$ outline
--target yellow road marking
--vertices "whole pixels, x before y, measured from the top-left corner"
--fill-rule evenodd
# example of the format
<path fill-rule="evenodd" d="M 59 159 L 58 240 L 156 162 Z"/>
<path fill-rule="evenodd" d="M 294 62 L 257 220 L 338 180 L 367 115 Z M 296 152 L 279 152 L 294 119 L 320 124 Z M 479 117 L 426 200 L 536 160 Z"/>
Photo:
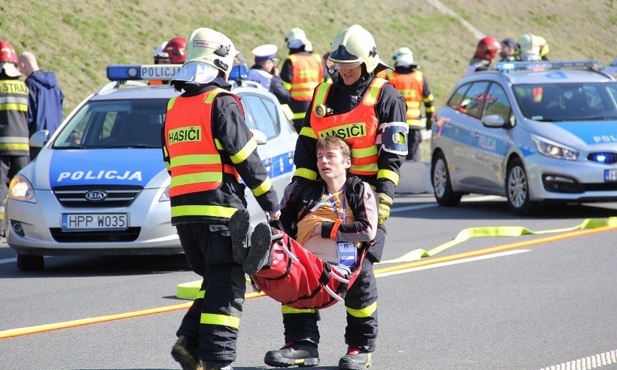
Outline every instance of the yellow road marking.
<path fill-rule="evenodd" d="M 417 267 L 430 265 L 448 261 L 452 261 L 504 251 L 519 248 L 528 247 L 544 243 L 547 243 L 570 238 L 583 236 L 617 229 L 617 226 L 609 226 L 583 230 L 525 241 L 447 256 L 439 257 L 426 260 L 421 260 L 394 266 L 375 269 L 375 275 L 380 276 L 392 271 L 411 270 Z M 187 309 L 191 306 L 192 302 L 187 303 L 124 313 L 70 321 L 51 324 L 0 331 L 0 339 L 4 339 L 9 338 L 80 326 L 125 319 L 180 310 Z M 263 293 L 249 293 L 244 297 L 248 300 L 263 296 Z"/>

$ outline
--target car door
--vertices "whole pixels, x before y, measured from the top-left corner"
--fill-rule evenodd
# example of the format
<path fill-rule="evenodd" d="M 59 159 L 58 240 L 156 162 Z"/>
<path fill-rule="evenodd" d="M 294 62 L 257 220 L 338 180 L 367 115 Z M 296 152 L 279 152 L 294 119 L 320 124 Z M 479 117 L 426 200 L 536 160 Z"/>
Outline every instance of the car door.
<path fill-rule="evenodd" d="M 509 125 L 512 115 L 511 105 L 504 89 L 498 83 L 492 83 L 483 98 L 484 102 L 482 113 L 482 118 L 496 115 L 502 118 L 507 125 L 506 128 L 489 127 L 485 125 L 480 125 L 477 130 L 473 143 L 475 159 L 477 158 L 479 177 L 483 180 L 478 184 L 483 186 L 488 193 L 497 194 L 504 192 L 506 165 L 508 152 L 511 145 L 511 140 L 509 137 Z"/>
<path fill-rule="evenodd" d="M 258 153 L 267 170 L 278 197 L 282 197 L 284 189 L 290 181 L 294 168 L 293 161 L 296 135 L 291 130 L 290 126 L 281 110 L 278 102 L 274 96 L 269 94 L 247 92 L 239 95 L 245 111 L 247 124 L 251 129 L 258 130 L 266 136 L 268 143 L 258 146 Z M 264 219 L 264 213 L 257 204 L 253 196 L 248 196 L 249 208 L 253 222 Z"/>

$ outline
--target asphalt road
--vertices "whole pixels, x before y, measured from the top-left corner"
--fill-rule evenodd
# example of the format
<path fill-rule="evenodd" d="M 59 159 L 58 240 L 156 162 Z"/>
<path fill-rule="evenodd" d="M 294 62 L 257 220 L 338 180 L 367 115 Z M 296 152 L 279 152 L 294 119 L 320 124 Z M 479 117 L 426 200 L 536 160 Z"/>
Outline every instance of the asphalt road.
<path fill-rule="evenodd" d="M 380 338 L 371 369 L 616 369 L 617 331 L 614 326 L 617 291 L 616 246 L 617 226 L 611 217 L 617 216 L 617 204 L 592 205 L 552 208 L 533 218 L 519 218 L 511 215 L 503 198 L 474 197 L 453 208 L 437 207 L 431 194 L 397 196 L 396 206 L 387 224 L 389 234 L 384 260 L 393 260 L 417 250 L 437 253 L 421 259 L 375 266 L 379 287 Z M 169 354 L 179 322 L 189 302 L 175 298 L 177 284 L 197 280 L 196 275 L 189 271 L 183 257 L 51 257 L 46 259 L 46 270 L 30 274 L 16 269 L 13 250 L 0 243 L 0 369 L 179 369 Z M 250 295 L 245 303 L 235 370 L 264 369 L 263 354 L 284 344 L 279 304 L 268 298 Z M 336 369 L 339 357 L 344 354 L 344 306 L 339 304 L 322 312 L 320 356 L 322 364 L 315 369 Z M 471 237 L 478 234 L 499 234 L 506 231 L 517 236 Z"/>

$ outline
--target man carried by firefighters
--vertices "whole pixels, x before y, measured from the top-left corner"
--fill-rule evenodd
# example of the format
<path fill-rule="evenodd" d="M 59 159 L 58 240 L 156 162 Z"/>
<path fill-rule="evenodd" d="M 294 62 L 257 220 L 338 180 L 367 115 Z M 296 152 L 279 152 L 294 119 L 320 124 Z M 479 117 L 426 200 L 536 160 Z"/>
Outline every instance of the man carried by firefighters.
<path fill-rule="evenodd" d="M 277 219 L 278 199 L 257 151 L 257 144 L 245 122 L 243 108 L 237 96 L 230 92 L 231 85 L 227 82 L 232 66 L 243 58 L 228 37 L 212 29 L 198 28 L 190 35 L 185 63 L 172 79 L 171 85 L 182 94 L 169 100 L 162 138 L 164 159 L 171 176 L 169 194 L 171 201 L 171 222 L 175 225 L 186 256 L 194 272 L 204 278 L 198 296 L 184 317 L 176 334 L 178 338 L 171 351 L 172 356 L 185 369 L 229 370 L 236 359 L 236 345 L 246 286 L 243 268 L 234 261 L 228 224 L 231 217 L 237 210 L 246 208 L 245 187 L 249 188 L 262 209 Z"/>
<path fill-rule="evenodd" d="M 296 170 L 293 181 L 301 182 L 318 180 L 318 170 L 316 166 L 316 144 L 319 138 L 326 136 L 337 136 L 345 140 L 351 147 L 351 166 L 349 172 L 372 185 L 378 195 L 378 228 L 374 242 L 365 259 L 356 281 L 348 290 L 345 302 L 347 310 L 347 323 L 345 338 L 349 350 L 339 361 L 339 369 L 360 369 L 370 366 L 371 355 L 375 350 L 378 330 L 377 289 L 372 263 L 379 261 L 382 255 L 385 241 L 384 223 L 389 216 L 395 189 L 400 177 L 399 171 L 403 158 L 407 153 L 407 142 L 406 103 L 400 93 L 387 81 L 373 76 L 378 72 L 389 67 L 379 57 L 374 39 L 370 33 L 359 25 L 354 25 L 337 34 L 331 44 L 329 60 L 331 74 L 338 70 L 338 79 L 332 83 L 323 83 L 316 88 L 310 108 L 299 135 L 295 152 Z M 282 306 L 286 345 L 280 349 L 268 352 L 265 359 L 266 364 L 277 363 L 300 364 L 318 361 L 319 333 L 317 323 L 319 316 L 315 310 L 298 310 Z"/>
<path fill-rule="evenodd" d="M 324 81 L 324 68 L 322 62 L 321 56 L 312 52 L 312 45 L 302 29 L 296 27 L 290 30 L 286 36 L 285 41 L 289 50 L 289 55 L 284 62 L 280 74 L 284 86 L 290 93 L 290 101 L 289 105 L 294 115 L 293 122 L 296 131 L 299 132 L 301 128 L 313 95 L 314 88 L 320 83 Z"/>
<path fill-rule="evenodd" d="M 405 159 L 417 162 L 421 161 L 420 145 L 422 141 L 422 129 L 431 130 L 435 108 L 433 105 L 434 98 L 430 90 L 427 79 L 420 70 L 420 67 L 415 63 L 412 51 L 406 47 L 402 47 L 395 50 L 392 57 L 394 67 L 394 71 L 387 70 L 387 78 L 397 90 L 401 93 L 407 104 L 406 120 L 409 125 L 408 146 L 408 153 Z M 421 105 L 424 105 L 425 124 L 421 121 L 422 114 Z"/>
<path fill-rule="evenodd" d="M 317 157 L 316 162 L 322 181 L 294 181 L 286 187 L 281 206 L 280 222 L 274 224 L 282 228 L 281 232 L 272 232 L 270 225 L 264 222 L 257 225 L 250 237 L 251 243 L 247 246 L 250 223 L 248 210 L 240 210 L 231 217 L 230 224 L 234 253 L 242 259 L 245 272 L 250 275 L 260 290 L 283 303 L 298 303 L 304 307 L 318 308 L 326 307 L 332 302 L 337 302 L 326 291 L 320 289 L 323 283 L 324 263 L 345 279 L 351 279 L 352 272 L 362 261 L 361 254 L 377 234 L 378 208 L 377 197 L 369 184 L 354 176 L 346 176 L 351 164 L 351 152 L 346 142 L 335 136 L 326 136 L 317 141 Z M 279 251 L 277 243 L 285 244 L 280 248 L 286 248 L 296 254 L 297 261 L 293 264 Z M 274 366 L 289 366 L 288 359 L 278 362 L 276 358 L 272 358 Z M 317 365 L 317 361 L 308 359 L 303 365 Z"/>
<path fill-rule="evenodd" d="M 29 90 L 25 83 L 20 80 L 21 73 L 18 69 L 18 56 L 12 45 L 4 40 L 0 40 L 0 108 L 0 154 L 0 239 L 4 234 L 4 202 L 8 193 L 7 182 L 16 174 L 29 163 L 30 154 L 29 147 L 29 133 L 28 118 Z"/>
<path fill-rule="evenodd" d="M 278 49 L 276 45 L 270 44 L 266 44 L 257 47 L 252 50 L 253 56 L 254 54 L 255 63 L 248 71 L 247 79 L 259 83 L 276 96 L 281 104 L 288 104 L 290 100 L 290 93 L 284 86 L 279 74 L 278 68 L 276 66 L 277 59 L 276 54 Z"/>
<path fill-rule="evenodd" d="M 471 59 L 467 68 L 465 76 L 468 76 L 476 72 L 488 70 L 495 67 L 492 63 L 501 50 L 501 43 L 495 38 L 491 36 L 486 36 L 478 42 L 475 53 L 472 59 Z"/>

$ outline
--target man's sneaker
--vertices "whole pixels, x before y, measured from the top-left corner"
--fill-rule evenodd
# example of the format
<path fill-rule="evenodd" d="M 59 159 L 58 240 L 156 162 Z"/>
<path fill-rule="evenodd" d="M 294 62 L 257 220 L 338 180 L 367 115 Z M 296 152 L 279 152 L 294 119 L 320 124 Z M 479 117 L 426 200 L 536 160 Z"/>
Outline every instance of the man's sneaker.
<path fill-rule="evenodd" d="M 217 362 L 211 363 L 209 362 L 205 364 L 204 370 L 233 370 L 233 369 L 230 364 L 224 363 L 215 363 Z"/>
<path fill-rule="evenodd" d="M 251 236 L 251 245 L 243 265 L 243 270 L 250 275 L 255 275 L 265 264 L 269 256 L 269 252 L 272 241 L 272 232 L 270 226 L 265 223 L 260 223 L 255 228 Z"/>
<path fill-rule="evenodd" d="M 317 345 L 310 342 L 302 341 L 300 342 L 288 342 L 285 346 L 278 350 L 273 350 L 266 353 L 264 360 L 265 364 L 275 367 L 287 367 L 291 366 L 308 367 L 317 366 L 319 363 L 319 357 Z"/>
<path fill-rule="evenodd" d="M 243 264 L 246 258 L 248 250 L 247 245 L 248 235 L 250 227 L 250 215 L 248 210 L 244 209 L 239 209 L 231 216 L 229 224 L 229 228 L 232 244 L 233 258 L 236 263 Z"/>
<path fill-rule="evenodd" d="M 339 369 L 344 370 L 358 370 L 368 368 L 371 364 L 371 353 L 360 349 L 356 348 L 349 347 L 346 355 L 341 358 L 339 362 Z"/>
<path fill-rule="evenodd" d="M 184 336 L 179 336 L 178 339 L 172 348 L 171 354 L 175 361 L 181 364 L 183 370 L 204 370 L 197 355 L 197 349 L 189 344 L 189 340 Z"/>

